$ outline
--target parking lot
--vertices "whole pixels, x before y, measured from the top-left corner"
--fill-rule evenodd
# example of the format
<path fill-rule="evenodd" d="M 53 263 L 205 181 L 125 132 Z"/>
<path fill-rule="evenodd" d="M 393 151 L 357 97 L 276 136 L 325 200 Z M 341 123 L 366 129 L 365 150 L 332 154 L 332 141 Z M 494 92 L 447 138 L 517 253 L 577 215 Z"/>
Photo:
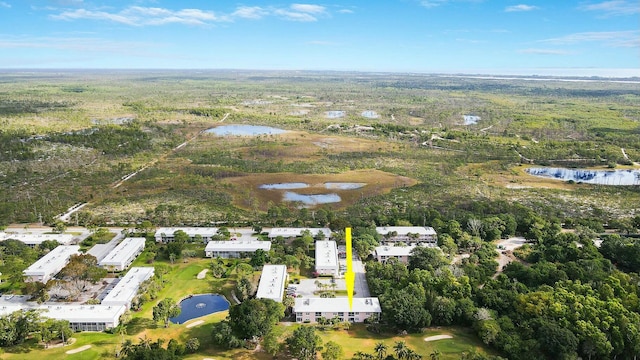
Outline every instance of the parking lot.
<path fill-rule="evenodd" d="M 318 281 L 326 286 L 322 290 L 342 290 L 346 291 L 346 283 L 345 278 L 335 279 L 335 287 L 331 287 L 332 279 L 328 278 L 318 278 L 314 279 L 304 279 L 300 281 L 300 284 L 292 284 L 292 286 L 296 287 L 295 295 L 305 297 L 318 297 L 313 293 L 321 289 L 316 285 L 316 281 Z M 355 276 L 354 297 L 362 298 L 363 297 L 371 297 L 366 279 L 365 269 L 363 264 L 360 260 L 353 259 L 353 269 Z M 346 259 L 341 259 L 339 264 L 346 266 Z"/>

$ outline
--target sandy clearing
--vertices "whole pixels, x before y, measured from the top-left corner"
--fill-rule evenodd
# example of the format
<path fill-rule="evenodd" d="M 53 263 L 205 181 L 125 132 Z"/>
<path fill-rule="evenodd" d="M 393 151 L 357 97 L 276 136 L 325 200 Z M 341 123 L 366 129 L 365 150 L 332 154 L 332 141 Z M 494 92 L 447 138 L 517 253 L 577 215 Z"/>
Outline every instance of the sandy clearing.
<path fill-rule="evenodd" d="M 201 271 L 197 274 L 197 279 L 205 279 L 206 274 L 209 270 L 210 269 L 205 269 Z"/>
<path fill-rule="evenodd" d="M 431 336 L 424 338 L 424 341 L 428 341 L 426 342 L 440 340 L 444 339 L 448 339 L 453 338 L 453 336 L 444 334 L 446 335 L 439 335 Z"/>
<path fill-rule="evenodd" d="M 90 345 L 85 345 L 75 349 L 66 351 L 66 354 L 73 354 L 81 352 L 87 350 L 93 346 Z"/>
<path fill-rule="evenodd" d="M 185 327 L 187 328 L 191 328 L 202 324 L 206 321 L 203 320 L 199 320 L 192 323 L 190 323 Z"/>

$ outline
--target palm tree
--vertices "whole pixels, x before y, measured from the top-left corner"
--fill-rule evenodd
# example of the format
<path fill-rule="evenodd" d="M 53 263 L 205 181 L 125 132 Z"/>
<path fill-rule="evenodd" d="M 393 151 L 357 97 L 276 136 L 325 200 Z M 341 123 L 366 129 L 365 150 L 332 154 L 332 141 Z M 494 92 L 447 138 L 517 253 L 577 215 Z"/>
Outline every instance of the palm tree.
<path fill-rule="evenodd" d="M 295 304 L 295 299 L 291 296 L 285 296 L 285 297 L 282 302 L 285 307 L 287 312 L 291 311 L 291 309 Z"/>
<path fill-rule="evenodd" d="M 394 346 L 394 351 L 398 359 L 401 360 L 407 359 L 407 355 L 409 354 L 409 349 L 407 346 L 405 341 L 397 341 Z"/>
<path fill-rule="evenodd" d="M 387 354 L 388 346 L 386 345 L 382 342 L 377 342 L 374 349 L 377 355 L 377 359 L 381 360 L 385 358 Z"/>
<path fill-rule="evenodd" d="M 422 358 L 422 356 L 417 353 L 413 350 L 412 349 L 408 349 L 406 357 L 407 360 L 421 360 Z"/>
<path fill-rule="evenodd" d="M 438 350 L 434 350 L 430 355 L 430 360 L 439 360 L 440 358 L 440 354 L 441 354 Z"/>
<path fill-rule="evenodd" d="M 126 339 L 122 345 L 122 347 L 120 353 L 123 357 L 124 356 L 128 355 L 132 351 L 134 347 L 133 343 L 130 339 Z"/>
<path fill-rule="evenodd" d="M 365 353 L 361 351 L 357 351 L 354 355 L 353 359 L 358 360 L 375 360 L 375 356 L 371 354 Z"/>

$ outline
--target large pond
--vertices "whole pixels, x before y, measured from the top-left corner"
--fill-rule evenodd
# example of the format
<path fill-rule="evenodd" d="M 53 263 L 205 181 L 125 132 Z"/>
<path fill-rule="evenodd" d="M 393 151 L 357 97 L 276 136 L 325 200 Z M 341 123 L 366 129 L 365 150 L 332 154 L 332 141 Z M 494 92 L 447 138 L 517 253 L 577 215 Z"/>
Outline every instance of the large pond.
<path fill-rule="evenodd" d="M 577 169 L 555 168 L 529 168 L 525 170 L 530 174 L 536 176 L 560 180 L 567 181 L 571 180 L 577 182 L 592 184 L 609 185 L 640 185 L 640 170 L 591 170 Z"/>
<path fill-rule="evenodd" d="M 365 183 L 359 183 L 339 182 L 328 182 L 324 184 L 325 188 L 329 189 L 346 190 L 353 190 L 358 189 L 363 187 L 367 184 Z"/>
<path fill-rule="evenodd" d="M 288 192 L 288 191 L 284 193 L 283 198 L 284 201 L 296 202 L 300 202 L 308 206 L 313 206 L 321 204 L 332 203 L 336 203 L 342 201 L 339 195 L 331 193 L 332 194 L 309 194 L 311 195 L 304 194 L 300 194 L 293 192 Z"/>
<path fill-rule="evenodd" d="M 274 184 L 263 184 L 259 186 L 260 189 L 273 190 L 281 190 L 298 189 L 305 188 L 309 187 L 309 185 L 305 183 L 276 183 Z"/>
<path fill-rule="evenodd" d="M 206 130 L 207 133 L 212 133 L 218 136 L 247 136 L 270 135 L 281 134 L 286 132 L 286 130 L 276 128 L 267 126 L 251 125 L 224 125 Z"/>
<path fill-rule="evenodd" d="M 182 324 L 189 320 L 229 309 L 229 303 L 223 296 L 212 294 L 203 294 L 201 295 L 196 295 L 183 299 L 180 303 L 181 313 L 178 317 L 170 318 L 170 321 L 176 324 Z"/>

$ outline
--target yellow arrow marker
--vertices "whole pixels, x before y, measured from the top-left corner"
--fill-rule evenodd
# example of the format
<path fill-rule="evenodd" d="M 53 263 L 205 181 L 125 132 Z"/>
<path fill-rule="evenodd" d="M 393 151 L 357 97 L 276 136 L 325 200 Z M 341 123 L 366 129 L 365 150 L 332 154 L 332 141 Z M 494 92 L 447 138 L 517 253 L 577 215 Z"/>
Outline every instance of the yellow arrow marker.
<path fill-rule="evenodd" d="M 345 275 L 346 284 L 349 304 L 351 310 L 352 308 L 355 283 L 355 273 L 353 272 L 352 255 L 352 249 L 351 228 L 345 228 L 346 252 L 347 267 Z"/>

